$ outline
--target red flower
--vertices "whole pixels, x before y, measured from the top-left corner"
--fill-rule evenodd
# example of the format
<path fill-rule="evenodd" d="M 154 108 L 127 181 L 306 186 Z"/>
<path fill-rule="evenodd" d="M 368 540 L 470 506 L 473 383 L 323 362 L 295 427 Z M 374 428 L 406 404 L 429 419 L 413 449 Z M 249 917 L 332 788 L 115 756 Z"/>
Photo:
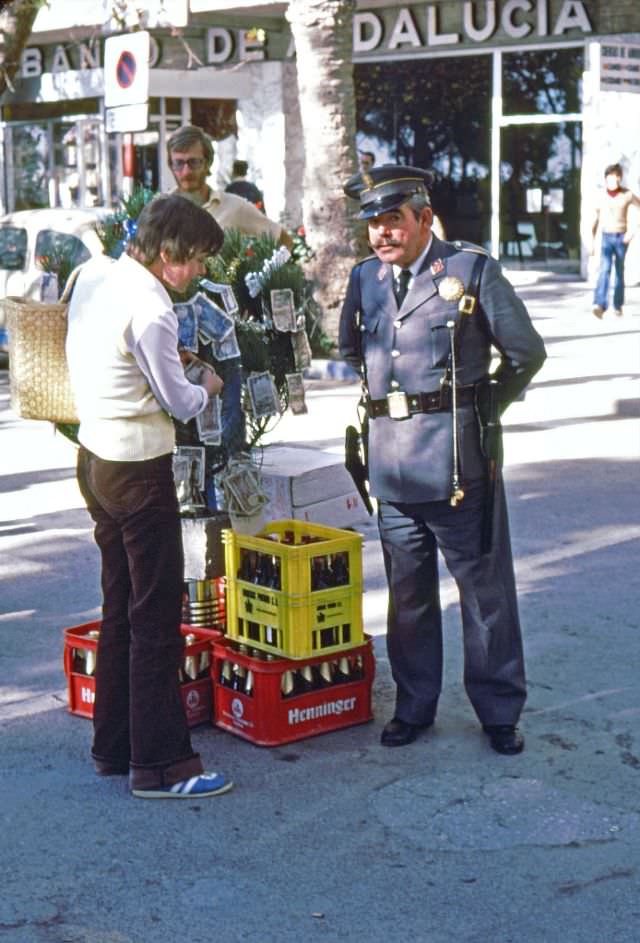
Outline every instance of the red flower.
<path fill-rule="evenodd" d="M 305 237 L 306 234 L 305 229 L 303 225 L 302 225 L 298 227 L 297 231 L 297 235 L 302 236 L 300 237 Z"/>
<path fill-rule="evenodd" d="M 253 248 L 249 246 L 245 251 L 245 255 L 246 257 L 250 257 L 255 255 Z"/>

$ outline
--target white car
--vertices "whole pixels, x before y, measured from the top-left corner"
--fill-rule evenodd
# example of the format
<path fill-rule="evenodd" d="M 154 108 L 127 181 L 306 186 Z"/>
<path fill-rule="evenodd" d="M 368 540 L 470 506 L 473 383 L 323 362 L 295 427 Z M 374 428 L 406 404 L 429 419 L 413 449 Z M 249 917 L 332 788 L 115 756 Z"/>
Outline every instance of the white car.
<path fill-rule="evenodd" d="M 63 252 L 74 267 L 92 256 L 102 254 L 103 248 L 95 229 L 96 222 L 110 214 L 112 210 L 103 207 L 82 209 L 37 209 L 17 211 L 0 218 L 0 300 L 8 295 L 40 298 L 42 275 L 46 270 L 42 262 L 43 257 Z M 7 337 L 3 304 L 0 303 L 0 352 L 7 352 Z"/>

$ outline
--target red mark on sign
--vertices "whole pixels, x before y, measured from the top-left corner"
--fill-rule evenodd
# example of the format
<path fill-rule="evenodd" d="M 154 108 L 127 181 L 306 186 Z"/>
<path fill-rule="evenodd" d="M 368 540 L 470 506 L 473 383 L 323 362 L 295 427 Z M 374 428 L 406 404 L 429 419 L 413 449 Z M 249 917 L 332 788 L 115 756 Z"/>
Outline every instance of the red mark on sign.
<path fill-rule="evenodd" d="M 130 51 L 123 51 L 120 56 L 116 68 L 116 77 L 119 86 L 124 89 L 130 88 L 134 81 L 137 68 L 135 57 Z"/>

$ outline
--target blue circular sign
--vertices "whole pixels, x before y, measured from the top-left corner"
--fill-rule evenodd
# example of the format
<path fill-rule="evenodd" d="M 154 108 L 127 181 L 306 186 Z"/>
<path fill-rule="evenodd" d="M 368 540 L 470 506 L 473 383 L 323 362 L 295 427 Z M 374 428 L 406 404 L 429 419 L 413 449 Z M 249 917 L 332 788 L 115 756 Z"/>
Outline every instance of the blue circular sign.
<path fill-rule="evenodd" d="M 118 84 L 122 89 L 127 89 L 131 87 L 135 79 L 137 68 L 136 60 L 134 54 L 125 50 L 121 54 L 118 60 L 116 68 L 116 76 Z"/>

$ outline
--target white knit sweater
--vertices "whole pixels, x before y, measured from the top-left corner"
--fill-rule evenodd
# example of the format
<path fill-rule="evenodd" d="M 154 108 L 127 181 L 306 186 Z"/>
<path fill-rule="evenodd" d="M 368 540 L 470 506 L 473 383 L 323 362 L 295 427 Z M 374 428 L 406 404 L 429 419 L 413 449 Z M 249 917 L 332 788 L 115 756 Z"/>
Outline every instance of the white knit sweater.
<path fill-rule="evenodd" d="M 89 450 L 103 459 L 118 461 L 143 461 L 171 452 L 176 441 L 170 414 L 183 422 L 200 413 L 206 406 L 207 394 L 203 387 L 190 384 L 185 378 L 177 350 L 178 323 L 168 294 L 160 281 L 143 266 L 128 256 L 122 256 L 116 261 L 103 257 L 92 259 L 83 267 L 74 288 L 69 308 L 69 320 L 66 349 L 70 375 L 80 421 L 79 440 Z"/>

